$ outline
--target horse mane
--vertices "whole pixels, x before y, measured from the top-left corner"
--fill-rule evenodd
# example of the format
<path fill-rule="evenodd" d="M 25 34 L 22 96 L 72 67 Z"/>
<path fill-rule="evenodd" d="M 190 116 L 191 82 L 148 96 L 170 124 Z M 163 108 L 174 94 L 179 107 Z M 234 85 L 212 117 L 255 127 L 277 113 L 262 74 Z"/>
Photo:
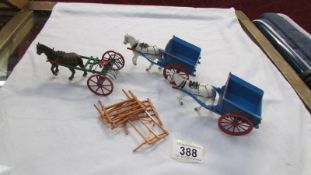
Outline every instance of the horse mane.
<path fill-rule="evenodd" d="M 145 49 L 149 47 L 149 44 L 145 43 L 139 43 L 139 47 L 144 48 Z"/>
<path fill-rule="evenodd" d="M 61 51 L 55 51 L 55 55 L 58 57 L 63 57 L 66 53 L 67 52 Z"/>
<path fill-rule="evenodd" d="M 43 44 L 38 43 L 38 47 L 41 47 L 41 49 L 47 51 L 51 52 L 55 52 L 54 49 L 51 48 Z"/>
<path fill-rule="evenodd" d="M 191 88 L 198 89 L 200 85 L 201 84 L 196 81 L 189 80 L 189 87 Z"/>

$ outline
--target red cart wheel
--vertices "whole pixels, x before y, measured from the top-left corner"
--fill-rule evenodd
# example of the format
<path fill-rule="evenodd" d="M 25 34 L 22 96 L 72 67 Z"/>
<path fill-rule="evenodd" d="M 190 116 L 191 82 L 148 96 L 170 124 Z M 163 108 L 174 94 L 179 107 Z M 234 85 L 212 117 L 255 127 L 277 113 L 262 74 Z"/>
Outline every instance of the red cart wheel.
<path fill-rule="evenodd" d="M 164 78 L 168 80 L 171 83 L 169 84 L 175 85 L 175 83 L 170 75 L 173 73 L 177 73 L 182 76 L 186 79 L 189 79 L 189 75 L 187 71 L 180 65 L 176 64 L 169 64 L 171 65 L 167 65 L 164 67 L 163 74 Z"/>
<path fill-rule="evenodd" d="M 113 85 L 112 81 L 108 78 L 102 75 L 98 74 L 94 74 L 88 78 L 87 83 L 88 87 L 94 94 L 102 96 L 106 96 L 112 93 L 113 89 Z"/>
<path fill-rule="evenodd" d="M 252 122 L 248 117 L 238 114 L 237 114 L 228 113 L 221 116 L 218 121 L 218 127 L 225 133 L 234 136 L 241 136 L 250 133 L 253 127 L 253 123 Z"/>
<path fill-rule="evenodd" d="M 113 60 L 112 64 L 112 68 L 111 69 L 116 71 L 122 69 L 124 67 L 125 63 L 123 56 L 121 54 L 111 50 L 110 50 L 108 51 L 107 51 L 103 54 L 102 59 L 100 62 L 100 63 L 104 62 L 102 63 L 108 63 L 109 60 Z"/>

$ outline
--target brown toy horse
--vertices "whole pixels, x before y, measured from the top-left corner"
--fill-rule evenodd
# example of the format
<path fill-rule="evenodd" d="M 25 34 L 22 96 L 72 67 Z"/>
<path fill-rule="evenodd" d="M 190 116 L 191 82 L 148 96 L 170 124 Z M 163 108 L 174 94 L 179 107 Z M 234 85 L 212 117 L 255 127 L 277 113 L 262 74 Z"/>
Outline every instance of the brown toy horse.
<path fill-rule="evenodd" d="M 61 51 L 54 51 L 54 49 L 52 49 L 42 44 L 38 43 L 37 46 L 37 54 L 40 55 L 43 53 L 45 54 L 48 60 L 47 61 L 51 63 L 51 70 L 54 75 L 57 75 L 58 71 L 59 73 L 58 65 L 64 66 L 68 68 L 72 73 L 70 77 L 69 76 L 69 80 L 72 80 L 74 77 L 75 71 L 74 67 L 79 66 L 83 69 L 84 68 L 84 64 L 82 59 L 81 56 L 75 53 L 71 52 L 72 53 L 68 53 Z M 84 74 L 82 75 L 86 77 L 87 73 L 84 69 Z"/>

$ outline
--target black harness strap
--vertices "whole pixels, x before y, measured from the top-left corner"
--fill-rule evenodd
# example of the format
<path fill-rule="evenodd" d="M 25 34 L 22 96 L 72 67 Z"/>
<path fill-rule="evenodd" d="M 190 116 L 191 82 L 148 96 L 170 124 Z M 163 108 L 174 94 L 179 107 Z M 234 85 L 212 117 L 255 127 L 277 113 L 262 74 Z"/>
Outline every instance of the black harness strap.
<path fill-rule="evenodd" d="M 177 87 L 181 88 L 185 88 L 183 87 L 185 86 L 187 81 L 186 80 L 182 80 L 184 81 Z"/>

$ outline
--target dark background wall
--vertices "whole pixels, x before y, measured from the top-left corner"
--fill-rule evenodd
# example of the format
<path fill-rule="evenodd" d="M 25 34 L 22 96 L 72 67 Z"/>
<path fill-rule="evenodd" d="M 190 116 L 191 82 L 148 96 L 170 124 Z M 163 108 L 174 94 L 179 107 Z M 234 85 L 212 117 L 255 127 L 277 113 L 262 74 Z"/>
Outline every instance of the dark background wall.
<path fill-rule="evenodd" d="M 233 7 L 238 10 L 242 10 L 250 19 L 254 19 L 259 18 L 262 13 L 267 12 L 271 12 L 284 13 L 290 17 L 302 27 L 310 33 L 311 33 L 311 0 L 59 0 L 62 2 L 90 2 L 99 3 L 122 4 L 128 4 L 151 5 L 179 6 L 194 7 L 211 7 L 226 8 Z M 56 1 L 54 0 L 47 0 L 50 1 Z"/>

